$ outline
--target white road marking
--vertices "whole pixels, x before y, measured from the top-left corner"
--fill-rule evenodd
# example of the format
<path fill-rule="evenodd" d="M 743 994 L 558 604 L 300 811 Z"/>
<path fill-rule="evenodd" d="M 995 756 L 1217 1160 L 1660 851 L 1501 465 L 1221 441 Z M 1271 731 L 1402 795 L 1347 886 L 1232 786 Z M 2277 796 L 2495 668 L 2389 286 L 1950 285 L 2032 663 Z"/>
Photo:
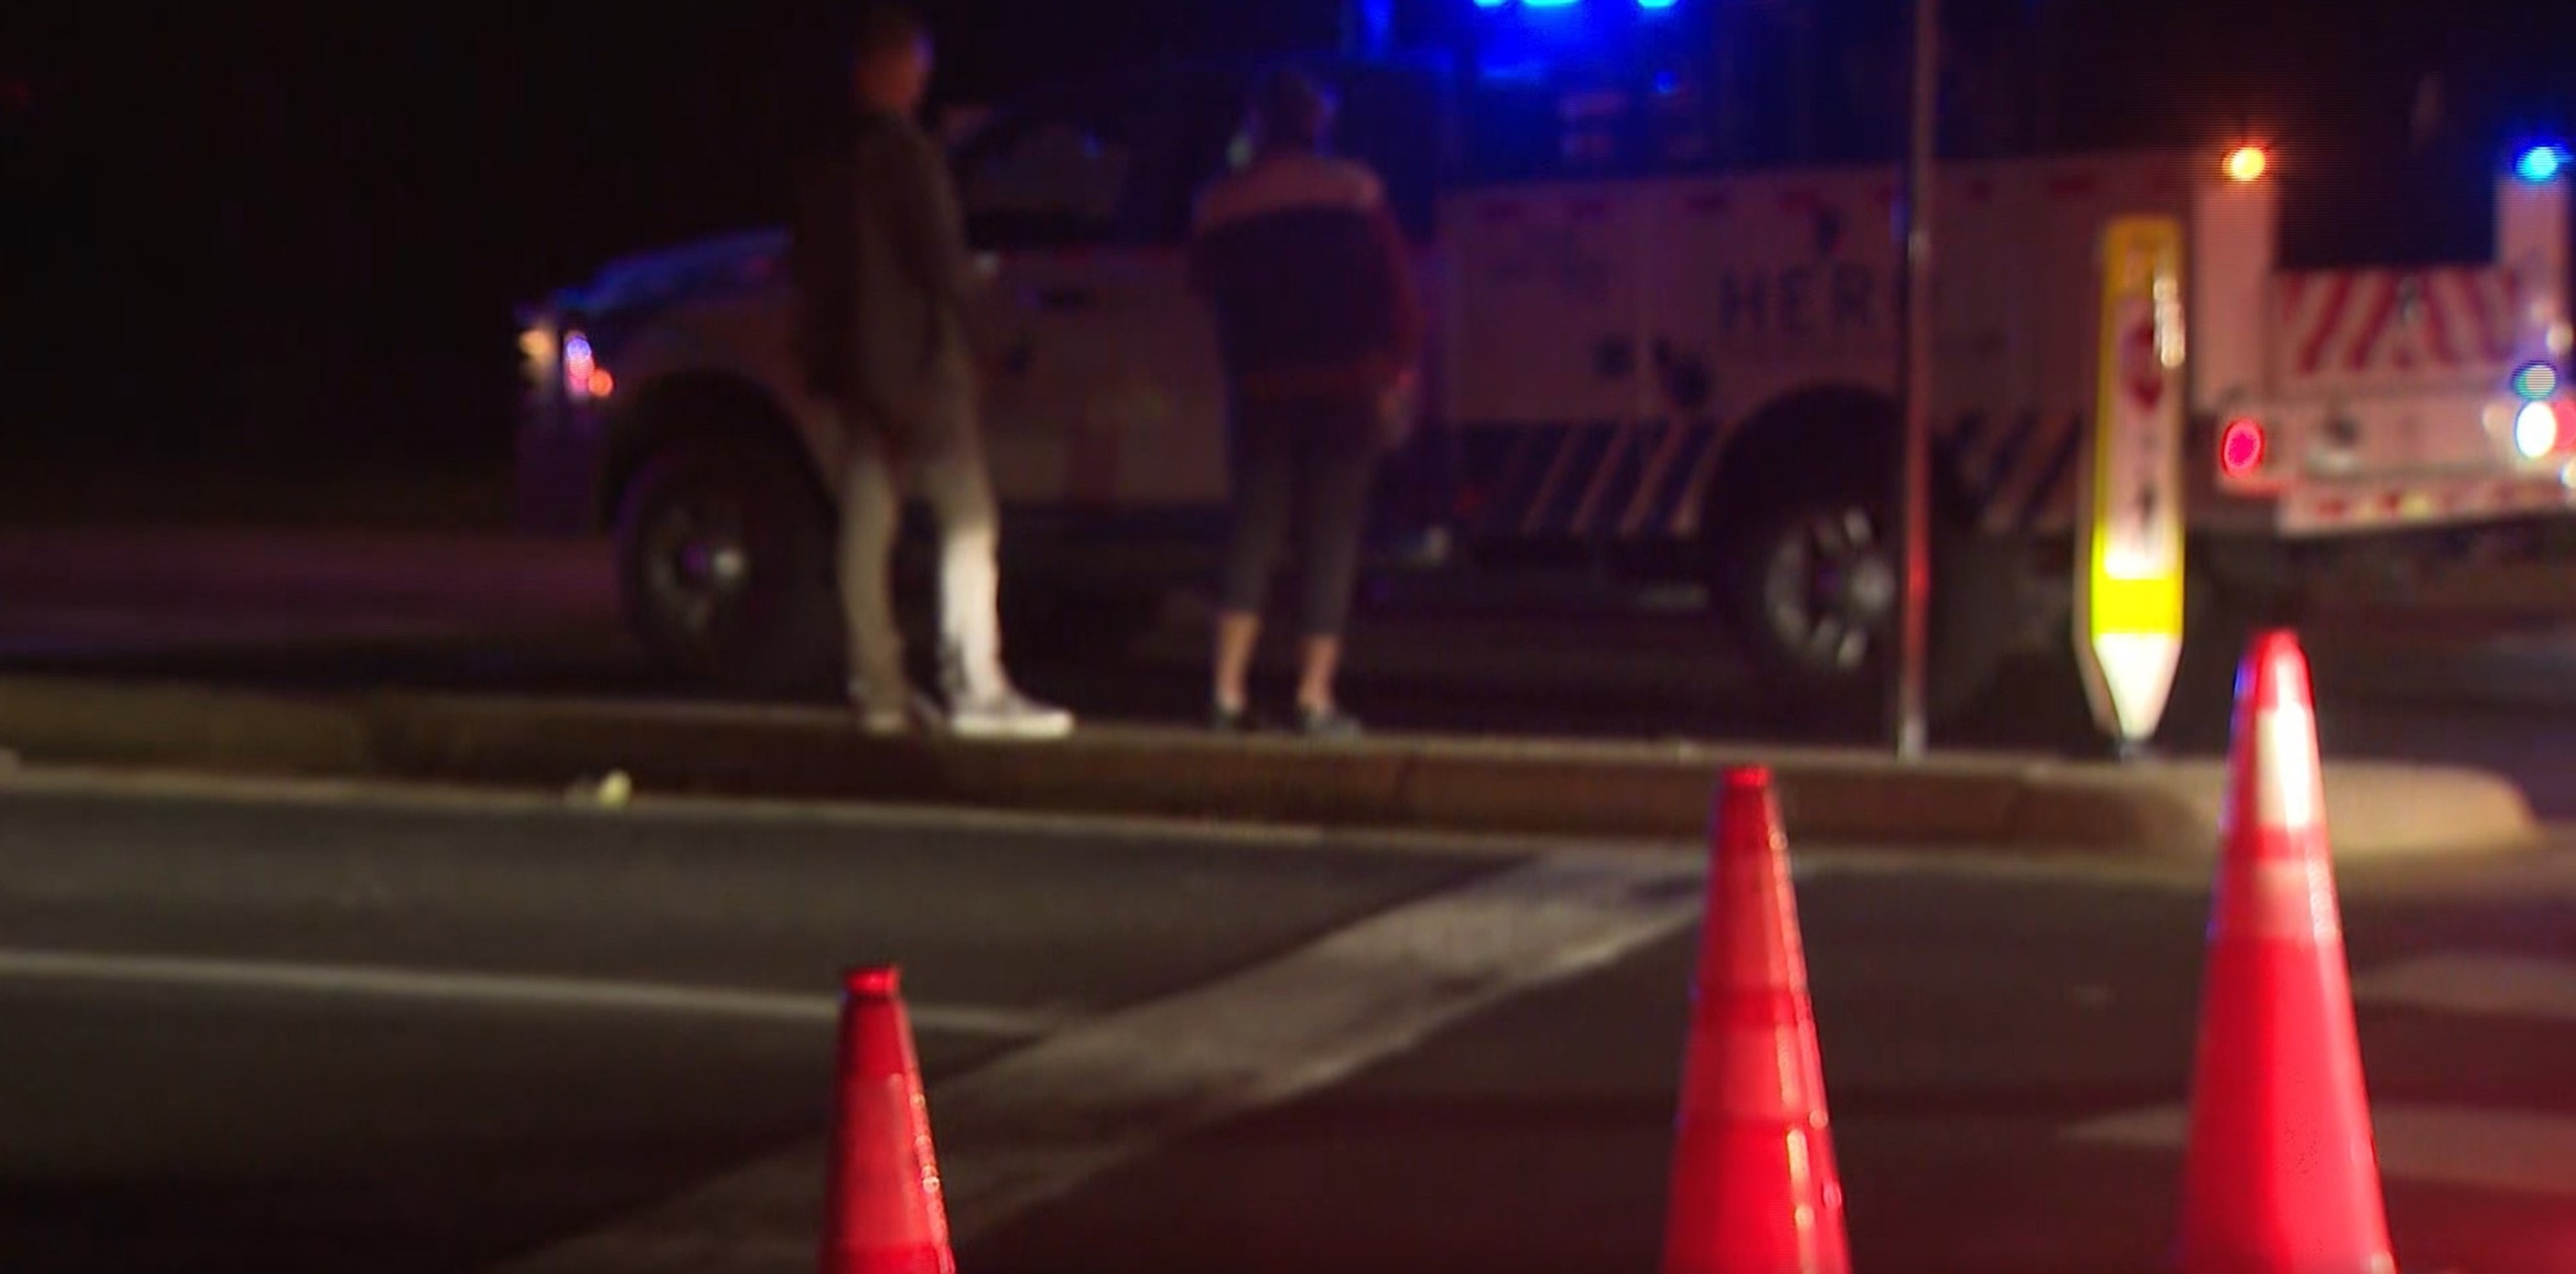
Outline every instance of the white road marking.
<path fill-rule="evenodd" d="M 2576 1118 L 2527 1109 L 2492 1109 L 2373 1102 L 2371 1117 L 2383 1178 L 2576 1198 Z M 2355 1003 L 2453 1013 L 2576 1022 L 2576 963 L 2486 953 L 2444 953 L 2393 963 L 2353 981 Z M 2179 1152 L 2187 1143 L 2189 1106 L 2174 1104 L 2114 1114 L 2070 1125 L 2060 1131 L 2070 1141 Z"/>
<path fill-rule="evenodd" d="M 2445 1185 L 2576 1198 L 2576 1120 L 2527 1110 L 2489 1110 L 2423 1105 L 2373 1103 L 2371 1115 L 2383 1177 Z M 2072 1141 L 2178 1152 L 2187 1142 L 2188 1107 L 2171 1105 L 2115 1115 L 2070 1126 L 2063 1134 Z"/>
<path fill-rule="evenodd" d="M 126 607 L 65 605 L 29 611 L 13 609 L 0 629 L 0 649 L 13 654 L 42 654 L 70 650 L 97 654 L 103 643 L 119 643 L 132 650 L 168 650 L 210 646 L 325 645 L 340 642 L 446 640 L 482 635 L 491 627 L 420 611 L 339 612 L 323 617 L 304 612 L 246 613 L 222 607 L 200 611 L 140 611 Z"/>
<path fill-rule="evenodd" d="M 2576 1022 L 2576 963 L 2501 955 L 2454 953 L 2429 956 L 2384 967 L 2353 983 L 2355 1001 L 2476 1015 L 2509 1016 Z"/>
<path fill-rule="evenodd" d="M 1505 1000 L 1602 967 L 1692 924 L 1699 914 L 1699 874 L 1691 865 L 1581 857 L 1539 860 L 1359 922 L 1267 964 L 1180 994 L 1086 1022 L 933 1088 L 928 1101 L 956 1236 L 969 1240 L 1191 1132 L 1322 1089 Z M 815 1260 L 824 1150 L 818 1140 L 731 1174 L 663 1207 L 504 1267 L 511 1274 L 806 1274 Z"/>
<path fill-rule="evenodd" d="M 1626 860 L 1641 857 L 1704 863 L 1708 846 L 1696 839 L 1592 837 L 1252 822 L 1145 815 L 1085 815 L 960 807 L 665 794 L 643 785 L 629 804 L 615 809 L 566 800 L 563 793 L 435 781 L 226 775 L 171 769 L 47 766 L 0 772 L 0 798 L 15 792 L 247 806 L 337 808 L 358 805 L 430 816 L 517 818 L 538 815 L 670 823 L 745 823 L 915 833 L 984 832 L 1047 842 L 1108 838 L 1197 848 L 1404 854 L 1486 860 L 1588 856 Z M 2178 859 L 2014 848 L 1993 850 L 1815 843 L 1789 829 L 1795 877 L 1921 875 L 2202 891 L 2210 883 L 2211 863 Z M 2354 871 L 2338 884 L 2348 896 L 2361 894 L 2374 878 Z M 2576 845 L 2576 824 L 2562 831 Z"/>
<path fill-rule="evenodd" d="M 826 1024 L 837 1021 L 839 1006 L 835 997 L 679 985 L 338 965 L 31 950 L 0 950 L 0 980 L 101 982 L 330 995 L 582 1011 L 625 1012 Z M 1024 1038 L 1044 1036 L 1066 1024 L 1060 1017 L 996 1007 L 926 1003 L 909 1006 L 917 1030 Z"/>
<path fill-rule="evenodd" d="M 987 832 L 1044 841 L 1116 839 L 1214 849 L 1312 850 L 1338 853 L 1391 851 L 1447 858 L 1501 859 L 1576 853 L 1704 855 L 1705 847 L 1695 841 L 1372 828 L 1146 815 L 1094 815 L 949 806 L 663 793 L 641 783 L 632 801 L 616 809 L 567 800 L 562 790 L 423 780 L 213 774 L 176 768 L 125 767 L 109 768 L 49 764 L 0 773 L 0 797 L 13 792 L 249 806 L 331 808 L 355 805 L 435 816 L 523 818 L 530 814 L 672 823 L 747 822 L 777 825 L 842 827 L 882 832 Z"/>

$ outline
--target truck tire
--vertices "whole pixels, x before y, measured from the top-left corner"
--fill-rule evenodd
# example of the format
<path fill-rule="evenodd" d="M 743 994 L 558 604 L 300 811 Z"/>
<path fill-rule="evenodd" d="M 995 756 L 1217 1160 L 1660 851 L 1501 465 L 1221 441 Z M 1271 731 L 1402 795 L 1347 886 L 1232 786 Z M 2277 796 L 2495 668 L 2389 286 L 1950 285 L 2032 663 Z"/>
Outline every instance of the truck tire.
<path fill-rule="evenodd" d="M 1933 592 L 1926 710 L 1932 725 L 1954 724 L 1987 698 L 2015 653 L 2023 647 L 2033 603 L 2027 591 L 2031 558 L 2025 543 L 1989 536 L 1936 521 L 1933 551 Z"/>
<path fill-rule="evenodd" d="M 2275 545 L 2218 537 L 2195 537 L 2186 566 L 2184 638 L 2169 706 L 2158 733 L 2158 744 L 2172 749 L 2226 747 L 2237 669 L 2256 631 L 2277 624 L 2296 624 L 2305 600 L 2294 560 Z"/>
<path fill-rule="evenodd" d="M 774 446 L 727 438 L 693 437 L 666 446 L 644 462 L 621 496 L 615 526 L 620 592 L 629 628 L 658 667 L 695 683 L 732 693 L 762 696 L 821 692 L 836 685 L 842 664 L 841 631 L 833 579 L 833 513 L 816 495 L 801 466 Z"/>
<path fill-rule="evenodd" d="M 2228 743 L 2236 670 L 2253 633 L 2264 625 L 2293 619 L 2298 597 L 2275 564 L 2195 534 L 2189 545 L 2184 582 L 2183 644 L 2153 745 L 2167 754 L 2222 752 Z M 2009 741 L 2016 747 L 2063 748 L 2072 756 L 2095 758 L 2112 749 L 2112 740 L 2093 718 L 2077 653 L 2073 614 L 2062 609 L 2055 611 L 2049 640 L 2015 673 L 2010 701 L 1998 707 L 2022 729 Z"/>
<path fill-rule="evenodd" d="M 1728 623 L 1755 667 L 1767 711 L 1841 723 L 1863 720 L 1884 709 L 1902 599 L 1902 566 L 1877 471 L 1854 465 L 1854 475 L 1820 475 L 1771 493 L 1759 508 L 1727 522 L 1729 531 L 1713 544 L 1716 594 Z M 1976 701 L 1995 678 L 2017 637 L 2022 617 L 2017 590 L 2021 557 L 2011 546 L 1936 520 L 1926 716 L 1946 720 Z"/>

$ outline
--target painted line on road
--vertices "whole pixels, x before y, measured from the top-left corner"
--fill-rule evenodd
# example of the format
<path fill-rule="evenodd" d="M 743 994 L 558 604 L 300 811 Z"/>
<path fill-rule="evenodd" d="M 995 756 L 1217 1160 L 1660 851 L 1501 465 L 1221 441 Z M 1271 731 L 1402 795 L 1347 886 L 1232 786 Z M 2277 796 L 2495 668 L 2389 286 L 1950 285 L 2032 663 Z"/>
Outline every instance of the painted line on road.
<path fill-rule="evenodd" d="M 1601 968 L 1693 924 L 1700 910 L 1699 873 L 1679 864 L 1568 857 L 1537 860 L 1357 923 L 1267 964 L 1186 992 L 1092 1020 L 933 1087 L 928 1099 L 955 1235 L 969 1241 L 1193 1132 L 1315 1092 L 1421 1044 L 1434 1033 L 1519 995 Z M 729 1175 L 650 1212 L 503 1267 L 510 1274 L 802 1274 L 812 1268 L 822 1199 L 823 1147 L 819 1139 Z"/>
<path fill-rule="evenodd" d="M 2383 1176 L 2446 1185 L 2576 1198 L 2576 1119 L 2527 1109 L 2502 1110 L 2373 1102 L 2371 1120 Z M 2481 953 L 2443 953 L 2389 964 L 2353 981 L 2355 1003 L 2469 1014 L 2576 1022 L 2576 963 Z M 2189 1106 L 2173 1104 L 2115 1114 L 2066 1126 L 2060 1135 L 2073 1142 L 2179 1152 L 2188 1142 Z"/>
<path fill-rule="evenodd" d="M 2373 1103 L 2371 1117 L 2383 1177 L 2452 1186 L 2576 1198 L 2576 1120 L 2528 1110 L 2489 1110 L 2431 1105 Z M 2177 1104 L 2123 1113 L 2070 1126 L 2062 1134 L 2070 1141 L 2127 1148 L 2179 1151 L 2187 1144 L 2189 1107 Z"/>
<path fill-rule="evenodd" d="M 1595 856 L 1622 861 L 1643 858 L 1704 864 L 1707 844 L 1695 839 L 1598 837 L 1340 826 L 1132 815 L 1044 813 L 963 807 L 642 793 L 616 808 L 561 793 L 436 781 L 237 775 L 142 767 L 104 768 L 48 764 L 0 772 L 0 793 L 338 809 L 363 804 L 410 814 L 461 818 L 551 816 L 710 824 L 735 823 L 845 827 L 862 831 L 939 833 L 980 832 L 1050 841 L 1115 839 L 1216 848 L 1343 853 L 1402 853 L 1454 859 L 1501 860 Z M 2013 849 L 1985 850 L 1802 842 L 1792 829 L 1792 871 L 1801 880 L 1838 876 L 1932 875 L 2199 891 L 2207 888 L 2211 864 L 2186 860 Z M 2367 889 L 2370 877 L 2356 875 L 2349 892 Z M 2566 841 L 2576 846 L 2576 823 L 2564 828 Z"/>
<path fill-rule="evenodd" d="M 835 997 L 680 985 L 338 965 L 30 950 L 0 950 L 0 980 L 75 982 L 185 986 L 236 991 L 280 992 L 583 1011 L 629 1012 L 819 1024 L 836 1023 L 840 1007 Z M 918 1030 L 1033 1039 L 1063 1028 L 1065 1018 L 997 1007 L 924 1003 L 910 1006 Z"/>
<path fill-rule="evenodd" d="M 627 804 L 611 807 L 565 792 L 448 781 L 219 774 L 174 768 L 75 766 L 49 763 L 0 773 L 0 791 L 76 797 L 107 796 L 139 800 L 328 808 L 361 804 L 412 814 L 465 818 L 543 815 L 688 823 L 741 822 L 899 832 L 986 832 L 1047 841 L 1117 839 L 1206 847 L 1346 853 L 1391 851 L 1446 858 L 1502 859 L 1566 854 L 1638 855 L 1703 854 L 1706 847 L 1694 840 L 1536 835 L 1132 815 L 1029 812 L 969 807 L 638 792 Z"/>
<path fill-rule="evenodd" d="M 2576 1022 L 2576 963 L 2505 955 L 2444 953 L 2392 964 L 2354 982 L 2355 1001 L 2474 1015 L 2507 1016 Z"/>

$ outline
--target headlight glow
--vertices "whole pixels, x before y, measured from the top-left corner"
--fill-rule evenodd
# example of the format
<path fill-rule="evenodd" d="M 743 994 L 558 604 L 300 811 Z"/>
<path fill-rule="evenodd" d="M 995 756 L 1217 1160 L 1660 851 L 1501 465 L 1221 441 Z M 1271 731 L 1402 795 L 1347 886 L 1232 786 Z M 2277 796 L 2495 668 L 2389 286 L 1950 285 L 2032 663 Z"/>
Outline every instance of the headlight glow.
<path fill-rule="evenodd" d="M 2524 405 L 2516 415 L 2514 425 L 2514 441 L 2517 452 L 2526 459 L 2538 459 L 2550 453 L 2558 443 L 2559 425 L 2556 411 L 2547 403 L 2533 402 Z"/>

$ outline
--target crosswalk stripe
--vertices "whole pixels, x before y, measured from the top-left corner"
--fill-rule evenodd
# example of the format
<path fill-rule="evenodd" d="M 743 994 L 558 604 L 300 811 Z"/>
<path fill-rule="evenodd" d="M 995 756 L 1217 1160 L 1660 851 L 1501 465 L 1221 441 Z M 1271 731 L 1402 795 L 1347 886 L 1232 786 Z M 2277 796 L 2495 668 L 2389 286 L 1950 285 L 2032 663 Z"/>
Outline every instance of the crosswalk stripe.
<path fill-rule="evenodd" d="M 2371 1117 L 2383 1178 L 2576 1198 L 2576 1120 L 2527 1110 L 2495 1110 L 2415 1104 L 2373 1103 Z M 2175 1104 L 2116 1114 L 2066 1127 L 2061 1136 L 2075 1142 L 2143 1149 L 2180 1150 L 2187 1141 L 2189 1107 Z"/>
<path fill-rule="evenodd" d="M 2354 983 L 2355 1002 L 2489 1016 L 2510 1016 L 2559 1021 L 2576 1021 L 2576 962 L 2490 954 L 2446 953 L 2401 962 L 2380 969 Z"/>
<path fill-rule="evenodd" d="M 1696 923 L 1700 910 L 1698 867 L 1684 860 L 1549 857 L 1366 918 L 1280 958 L 1205 985 L 1074 1025 L 1040 1043 L 934 1084 L 928 1097 L 957 1242 L 964 1243 L 1198 1129 L 1327 1088 L 1497 1004 L 1605 967 Z M 602 1229 L 547 1248 L 505 1267 L 509 1274 L 789 1274 L 814 1268 L 814 1224 L 822 1206 L 824 1148 L 816 1138 Z"/>
<path fill-rule="evenodd" d="M 2383 1178 L 2576 1199 L 2576 1119 L 2527 1108 L 2496 1109 L 2373 1101 L 2371 1121 Z M 2445 952 L 2380 965 L 2352 983 L 2355 1005 L 2576 1022 L 2576 962 L 2487 953 Z M 2189 1105 L 2171 1104 L 2116 1113 L 2067 1125 L 2059 1133 L 2068 1141 L 2139 1149 L 2180 1151 L 2188 1141 Z"/>

